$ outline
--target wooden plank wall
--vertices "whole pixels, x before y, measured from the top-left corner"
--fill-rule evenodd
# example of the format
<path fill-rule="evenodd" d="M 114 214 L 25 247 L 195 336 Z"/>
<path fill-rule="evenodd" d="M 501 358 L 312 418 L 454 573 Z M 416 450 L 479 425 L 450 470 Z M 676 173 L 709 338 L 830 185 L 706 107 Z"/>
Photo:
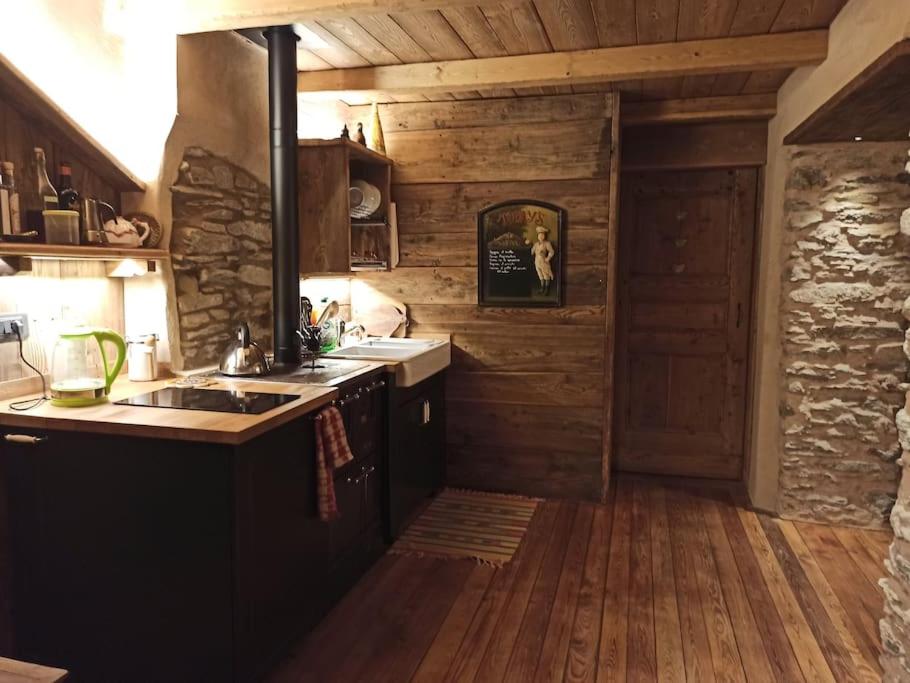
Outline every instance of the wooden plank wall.
<path fill-rule="evenodd" d="M 393 195 L 398 207 L 401 265 L 394 272 L 357 275 L 374 288 L 409 305 L 412 332 L 443 332 L 453 334 L 453 366 L 449 374 L 448 411 L 449 485 L 554 497 L 600 499 L 604 426 L 605 314 L 609 211 L 612 97 L 601 94 L 532 98 L 386 105 L 380 109 L 389 156 L 394 160 Z M 554 309 L 485 308 L 477 307 L 476 212 L 484 207 L 507 199 L 541 199 L 568 209 L 566 307 Z"/>
<path fill-rule="evenodd" d="M 82 195 L 95 197 L 111 204 L 119 211 L 120 205 L 120 193 L 109 182 L 102 179 L 91 169 L 82 156 L 60 131 L 46 123 L 29 109 L 13 99 L 5 90 L 0 89 L 0 160 L 13 162 L 20 199 L 24 227 L 26 210 L 38 210 L 42 207 L 37 192 L 37 177 L 33 148 L 42 147 L 46 151 L 48 171 L 52 183 L 57 184 L 57 167 L 60 162 L 69 161 L 72 165 L 73 185 Z"/>

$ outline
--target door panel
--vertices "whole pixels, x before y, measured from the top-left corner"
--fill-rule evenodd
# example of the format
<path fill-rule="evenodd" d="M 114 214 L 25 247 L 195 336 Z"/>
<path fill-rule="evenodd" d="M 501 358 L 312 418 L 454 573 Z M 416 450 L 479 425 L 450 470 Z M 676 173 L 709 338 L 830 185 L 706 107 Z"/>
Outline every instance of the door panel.
<path fill-rule="evenodd" d="M 759 173 L 754 169 L 736 170 L 655 172 L 624 175 L 621 213 L 619 305 L 617 316 L 616 389 L 616 463 L 622 470 L 703 477 L 739 478 L 742 474 L 753 246 Z"/>

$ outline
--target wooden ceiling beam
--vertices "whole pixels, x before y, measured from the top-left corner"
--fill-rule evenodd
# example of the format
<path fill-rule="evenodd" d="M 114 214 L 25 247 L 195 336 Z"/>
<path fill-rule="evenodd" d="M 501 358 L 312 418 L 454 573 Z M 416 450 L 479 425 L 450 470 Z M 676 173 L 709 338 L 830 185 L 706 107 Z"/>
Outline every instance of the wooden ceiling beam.
<path fill-rule="evenodd" d="M 176 30 L 179 35 L 214 31 L 253 28 L 300 23 L 310 20 L 350 18 L 366 14 L 404 13 L 479 4 L 477 0 L 178 0 L 176 15 Z"/>
<path fill-rule="evenodd" d="M 655 101 L 651 102 L 623 102 L 622 126 L 671 124 L 719 121 L 750 120 L 768 120 L 776 115 L 777 94 L 758 94 Z"/>
<path fill-rule="evenodd" d="M 301 92 L 410 91 L 429 93 L 497 88 L 567 85 L 794 68 L 821 63 L 827 56 L 828 34 L 827 29 L 799 32 L 701 40 L 499 57 L 307 72 L 298 73 L 298 88 Z"/>

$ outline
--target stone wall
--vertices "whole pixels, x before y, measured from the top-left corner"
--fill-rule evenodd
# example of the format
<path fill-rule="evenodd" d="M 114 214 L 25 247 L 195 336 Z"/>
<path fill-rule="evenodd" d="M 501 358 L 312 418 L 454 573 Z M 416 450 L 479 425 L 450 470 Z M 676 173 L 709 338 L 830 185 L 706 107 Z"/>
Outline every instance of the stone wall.
<path fill-rule="evenodd" d="M 896 461 L 900 451 L 894 417 L 903 402 L 902 383 L 907 375 L 901 307 L 910 292 L 910 255 L 907 251 L 908 240 L 900 234 L 900 214 L 910 201 L 910 188 L 897 179 L 906 149 L 901 144 L 860 144 L 796 148 L 792 151 L 786 192 L 784 254 L 785 264 L 782 291 L 782 455 L 779 477 L 779 511 L 784 517 L 865 526 L 884 526 L 895 498 L 899 469 Z"/>
<path fill-rule="evenodd" d="M 173 360 L 175 369 L 193 369 L 217 363 L 238 322 L 245 321 L 250 324 L 252 337 L 265 348 L 272 348 L 270 188 L 244 170 L 198 147 L 187 147 L 184 152 L 176 183 L 171 187 L 173 206 L 173 226 L 171 238 L 171 259 L 176 291 L 178 338 Z"/>
<path fill-rule="evenodd" d="M 880 581 L 885 593 L 885 613 L 880 625 L 884 653 L 881 659 L 884 672 L 883 679 L 889 683 L 910 680 L 910 662 L 907 657 L 910 652 L 910 394 L 908 392 L 904 407 L 897 415 L 897 425 L 902 455 L 898 463 L 902 466 L 903 474 L 896 501 L 891 514 L 891 522 L 895 535 L 886 564 L 888 576 Z M 910 208 L 905 208 L 901 218 L 900 229 L 904 235 L 910 237 Z M 906 161 L 902 179 L 910 188 L 910 161 Z M 904 302 L 903 314 L 910 321 L 910 298 Z M 910 331 L 903 351 L 910 359 Z"/>

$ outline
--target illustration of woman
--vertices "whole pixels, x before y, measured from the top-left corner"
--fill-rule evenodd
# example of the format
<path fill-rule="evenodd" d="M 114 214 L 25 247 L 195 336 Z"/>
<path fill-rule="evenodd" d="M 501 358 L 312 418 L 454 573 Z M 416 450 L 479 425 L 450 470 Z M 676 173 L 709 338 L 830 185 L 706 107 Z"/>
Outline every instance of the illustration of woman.
<path fill-rule="evenodd" d="M 548 235 L 549 229 L 538 223 L 536 228 L 537 238 L 537 242 L 531 246 L 531 252 L 534 257 L 535 266 L 540 283 L 539 293 L 545 295 L 549 294 L 550 287 L 554 277 L 551 262 L 555 255 L 555 248 L 548 239 Z"/>

